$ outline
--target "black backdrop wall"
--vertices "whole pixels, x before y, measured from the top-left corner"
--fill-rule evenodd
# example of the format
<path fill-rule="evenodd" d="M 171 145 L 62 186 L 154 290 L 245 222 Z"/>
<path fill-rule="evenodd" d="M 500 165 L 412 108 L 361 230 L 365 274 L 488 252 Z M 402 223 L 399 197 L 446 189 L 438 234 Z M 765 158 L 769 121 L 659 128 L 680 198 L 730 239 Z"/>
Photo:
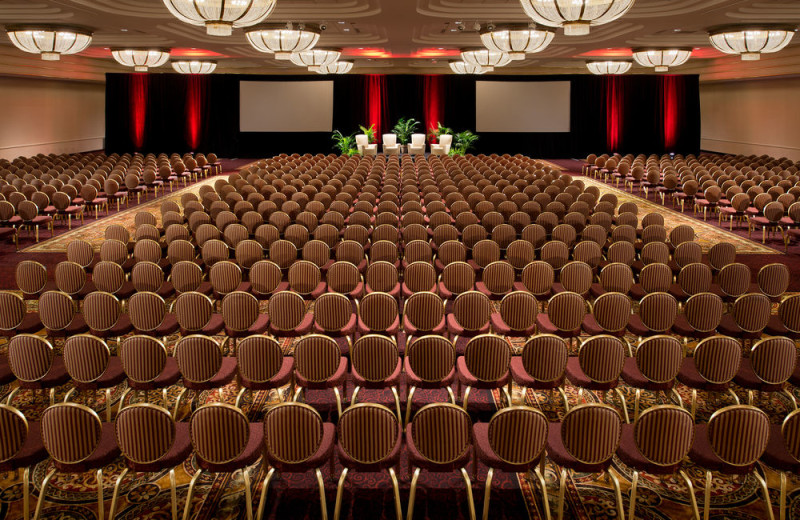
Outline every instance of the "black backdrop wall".
<path fill-rule="evenodd" d="M 400 117 L 413 117 L 428 126 L 438 120 L 457 131 L 475 128 L 475 81 L 571 81 L 571 133 L 481 133 L 474 153 L 522 153 L 543 158 L 580 157 L 598 151 L 630 153 L 698 153 L 700 140 L 699 80 L 697 76 L 647 75 L 625 76 L 496 76 L 477 78 L 473 76 L 375 75 L 348 75 L 335 77 L 222 75 L 186 76 L 175 74 L 108 74 L 106 85 L 106 149 L 110 152 L 212 151 L 223 157 L 260 157 L 283 153 L 327 153 L 333 151 L 330 133 L 243 133 L 239 131 L 239 81 L 334 81 L 333 128 L 346 133 L 356 132 L 359 124 L 378 122 L 379 133 L 387 132 Z"/>

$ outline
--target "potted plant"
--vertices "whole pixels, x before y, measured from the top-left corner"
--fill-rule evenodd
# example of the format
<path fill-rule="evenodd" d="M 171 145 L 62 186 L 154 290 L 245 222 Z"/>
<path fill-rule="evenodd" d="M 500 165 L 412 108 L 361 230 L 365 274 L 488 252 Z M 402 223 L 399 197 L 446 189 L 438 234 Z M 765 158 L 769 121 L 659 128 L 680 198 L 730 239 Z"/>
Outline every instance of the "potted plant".
<path fill-rule="evenodd" d="M 393 128 L 393 132 L 397 135 L 397 138 L 401 145 L 402 151 L 405 154 L 407 150 L 407 145 L 410 140 L 411 136 L 417 129 L 419 122 L 412 118 L 400 118 L 399 120 Z"/>
<path fill-rule="evenodd" d="M 355 155 L 358 151 L 355 141 L 355 134 L 348 135 L 344 135 L 338 129 L 332 133 L 332 139 L 334 142 L 334 149 L 338 150 L 342 155 L 349 156 Z"/>
<path fill-rule="evenodd" d="M 479 136 L 468 130 L 454 134 L 453 145 L 450 150 L 450 155 L 465 155 L 468 150 L 474 147 L 474 143 L 478 140 Z"/>
<path fill-rule="evenodd" d="M 360 131 L 367 136 L 368 142 L 369 144 L 376 143 L 377 139 L 375 125 L 373 124 L 367 127 L 360 125 L 359 126 Z"/>
<path fill-rule="evenodd" d="M 437 122 L 437 128 L 431 128 L 428 138 L 431 143 L 438 143 L 440 135 L 452 135 L 453 131 L 451 128 L 443 126 L 441 122 Z"/>

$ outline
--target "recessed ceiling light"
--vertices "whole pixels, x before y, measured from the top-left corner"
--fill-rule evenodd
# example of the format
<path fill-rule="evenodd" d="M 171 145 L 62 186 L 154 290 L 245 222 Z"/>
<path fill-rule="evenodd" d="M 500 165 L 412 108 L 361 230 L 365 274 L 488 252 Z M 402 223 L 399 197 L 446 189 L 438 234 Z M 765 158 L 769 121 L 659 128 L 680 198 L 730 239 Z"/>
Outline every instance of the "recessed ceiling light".
<path fill-rule="evenodd" d="M 454 28 L 454 29 L 449 30 L 452 32 L 457 32 L 457 29 Z"/>
<path fill-rule="evenodd" d="M 676 28 L 675 30 L 674 28 L 674 32 L 681 32 L 681 29 L 680 28 Z"/>
<path fill-rule="evenodd" d="M 347 22 L 343 21 L 339 21 L 336 23 L 340 24 L 344 24 Z"/>
<path fill-rule="evenodd" d="M 124 28 L 122 28 L 121 31 L 124 32 L 128 32 L 128 29 Z"/>
<path fill-rule="evenodd" d="M 351 30 L 348 28 L 344 28 L 343 30 L 344 32 L 348 32 Z"/>

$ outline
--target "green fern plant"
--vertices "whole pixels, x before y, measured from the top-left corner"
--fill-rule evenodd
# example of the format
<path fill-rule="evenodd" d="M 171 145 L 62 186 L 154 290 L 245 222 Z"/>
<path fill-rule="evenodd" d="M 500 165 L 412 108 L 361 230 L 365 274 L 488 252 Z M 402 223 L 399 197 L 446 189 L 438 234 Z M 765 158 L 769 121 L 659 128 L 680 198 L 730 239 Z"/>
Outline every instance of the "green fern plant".
<path fill-rule="evenodd" d="M 359 152 L 355 141 L 355 134 L 347 135 L 342 134 L 339 130 L 333 132 L 331 139 L 334 141 L 334 149 L 338 150 L 342 155 L 351 156 Z"/>
<path fill-rule="evenodd" d="M 450 155 L 465 155 L 469 149 L 473 148 L 475 143 L 479 138 L 479 136 L 468 130 L 454 134 L 454 143 L 450 150 Z"/>
<path fill-rule="evenodd" d="M 358 126 L 362 133 L 366 135 L 368 139 L 368 143 L 372 144 L 377 142 L 376 129 L 374 123 L 368 127 L 360 125 Z"/>
<path fill-rule="evenodd" d="M 411 135 L 416 131 L 419 124 L 419 122 L 412 118 L 400 118 L 393 128 L 393 132 L 397 135 L 397 139 L 402 145 L 406 145 L 410 140 Z"/>
<path fill-rule="evenodd" d="M 452 135 L 453 133 L 453 129 L 443 126 L 441 122 L 437 122 L 437 128 L 431 128 L 429 133 L 428 138 L 430 142 L 438 142 L 440 136 L 445 134 Z"/>

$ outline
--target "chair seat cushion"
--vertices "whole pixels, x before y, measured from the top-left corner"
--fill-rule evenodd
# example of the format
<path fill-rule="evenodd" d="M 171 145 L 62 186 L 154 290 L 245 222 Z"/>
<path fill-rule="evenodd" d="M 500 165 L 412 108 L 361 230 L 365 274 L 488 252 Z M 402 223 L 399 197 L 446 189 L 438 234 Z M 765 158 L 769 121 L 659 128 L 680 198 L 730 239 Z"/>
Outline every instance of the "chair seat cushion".
<path fill-rule="evenodd" d="M 454 461 L 444 464 L 432 461 L 421 454 L 414 443 L 413 427 L 413 423 L 406 425 L 406 442 L 410 464 L 431 472 L 451 472 L 455 470 L 466 466 L 472 457 L 472 449 L 468 449 Z"/>
<path fill-rule="evenodd" d="M 114 423 L 102 423 L 101 436 L 98 445 L 92 454 L 84 460 L 78 463 L 71 464 L 58 462 L 54 458 L 53 463 L 58 470 L 65 472 L 82 473 L 94 469 L 102 468 L 109 464 L 120 455 L 120 450 L 117 444 L 115 428 Z"/>
<path fill-rule="evenodd" d="M 537 317 L 537 328 L 539 333 L 548 334 L 554 334 L 563 337 L 575 337 L 579 336 L 581 331 L 580 327 L 573 331 L 561 331 L 552 323 L 548 315 L 544 313 L 540 313 Z"/>
<path fill-rule="evenodd" d="M 368 328 L 366 324 L 358 316 L 358 322 L 357 329 L 360 334 L 366 334 L 379 333 L 383 334 L 394 335 L 398 334 L 400 327 L 400 318 L 398 314 L 393 322 L 387 329 L 383 330 L 378 330 L 374 331 Z"/>
<path fill-rule="evenodd" d="M 225 327 L 226 336 L 238 338 L 261 334 L 267 331 L 269 327 L 269 316 L 266 314 L 259 314 L 256 320 L 248 329 L 242 330 L 233 330 L 226 326 Z"/>
<path fill-rule="evenodd" d="M 685 315 L 683 314 L 677 314 L 675 320 L 675 322 L 672 327 L 672 332 L 680 336 L 700 339 L 709 337 L 715 334 L 715 330 L 704 332 L 695 330 L 689 323 Z"/>
<path fill-rule="evenodd" d="M 242 453 L 235 459 L 227 463 L 215 464 L 204 460 L 198 456 L 197 461 L 199 467 L 211 472 L 232 472 L 253 464 L 260 458 L 264 442 L 263 427 L 263 423 L 249 423 L 249 438 L 246 446 Z"/>
<path fill-rule="evenodd" d="M 338 368 L 330 378 L 324 381 L 309 381 L 301 374 L 299 370 L 296 373 L 296 381 L 299 386 L 310 389 L 327 389 L 341 386 L 346 381 L 348 361 L 345 357 L 341 357 Z"/>
<path fill-rule="evenodd" d="M 285 337 L 301 336 L 309 332 L 314 325 L 314 317 L 313 313 L 306 313 L 301 322 L 296 328 L 288 331 L 282 331 L 275 328 L 273 322 L 270 322 L 270 331 L 275 335 Z"/>
<path fill-rule="evenodd" d="M 519 281 L 515 281 L 513 287 L 515 288 L 512 290 L 517 291 L 530 292 L 524 284 L 523 282 Z M 546 293 L 540 294 L 535 294 L 538 300 L 545 299 L 552 295 L 552 287 L 545 292 Z"/>
<path fill-rule="evenodd" d="M 563 373 L 561 377 L 553 381 L 539 381 L 530 376 L 525 369 L 523 363 L 521 356 L 514 356 L 511 360 L 509 367 L 513 380 L 519 385 L 528 388 L 546 390 L 556 388 L 563 385 L 565 377 Z"/>
<path fill-rule="evenodd" d="M 43 326 L 38 313 L 32 312 L 26 314 L 21 324 L 15 329 L 15 333 L 23 334 L 30 333 L 34 333 L 42 330 Z"/>
<path fill-rule="evenodd" d="M 636 470 L 645 472 L 654 475 L 665 475 L 677 473 L 681 465 L 661 466 L 653 463 L 647 460 L 637 447 L 634 436 L 634 424 L 623 424 L 620 439 L 620 444 L 617 450 L 617 456 L 628 466 Z"/>
<path fill-rule="evenodd" d="M 38 422 L 28 421 L 28 434 L 21 448 L 13 458 L 0 463 L 0 471 L 13 471 L 19 468 L 27 468 L 47 459 L 49 455 L 44 446 L 42 436 L 41 424 Z"/>
<path fill-rule="evenodd" d="M 786 328 L 783 324 L 779 316 L 773 315 L 770 319 L 764 331 L 767 334 L 773 336 L 785 336 L 789 337 L 793 339 L 800 339 L 800 333 L 791 331 Z"/>
<path fill-rule="evenodd" d="M 8 359 L 6 355 L 0 355 L 0 385 L 6 385 L 16 380 L 16 378 L 13 373 L 10 366 Z"/>
<path fill-rule="evenodd" d="M 234 357 L 223 357 L 219 371 L 209 380 L 204 382 L 192 382 L 183 377 L 183 383 L 186 388 L 197 391 L 216 389 L 225 386 L 233 380 L 236 374 L 237 368 L 237 359 Z"/>
<path fill-rule="evenodd" d="M 174 441 L 170 449 L 166 454 L 156 461 L 151 463 L 137 463 L 131 460 L 127 460 L 128 467 L 133 471 L 145 473 L 154 473 L 170 469 L 178 465 L 187 459 L 192 454 L 192 449 L 189 422 L 177 422 Z"/>
<path fill-rule="evenodd" d="M 567 361 L 566 370 L 566 374 L 569 381 L 575 386 L 591 390 L 603 391 L 612 389 L 617 387 L 619 383 L 618 379 L 610 382 L 600 383 L 591 380 L 580 367 L 579 358 L 576 356 L 570 356 Z"/>
<path fill-rule="evenodd" d="M 221 314 L 215 313 L 211 317 L 208 323 L 201 329 L 200 333 L 202 334 L 211 336 L 219 334 L 224 328 L 224 322 L 223 318 Z"/>
<path fill-rule="evenodd" d="M 761 458 L 762 462 L 775 469 L 796 474 L 800 472 L 800 463 L 791 454 L 787 449 L 781 429 L 782 424 L 770 424 L 770 437 L 766 448 Z"/>
<path fill-rule="evenodd" d="M 682 363 L 680 370 L 677 376 L 678 381 L 691 388 L 699 389 L 707 391 L 724 392 L 729 388 L 729 383 L 711 383 L 701 376 L 696 366 L 693 358 L 685 358 Z"/>
<path fill-rule="evenodd" d="M 120 357 L 115 356 L 109 357 L 109 362 L 103 374 L 95 381 L 88 383 L 73 381 L 73 384 L 80 389 L 101 389 L 114 387 L 123 382 L 126 378 Z"/>
<path fill-rule="evenodd" d="M 655 334 L 655 333 L 645 326 L 638 314 L 632 314 L 629 319 L 628 325 L 627 327 L 628 331 L 635 335 L 640 336 L 647 336 Z"/>
<path fill-rule="evenodd" d="M 489 467 L 512 473 L 524 473 L 539 463 L 539 457 L 529 463 L 521 464 L 516 464 L 508 462 L 500 458 L 492 448 L 489 439 L 489 424 L 484 422 L 474 423 L 473 430 L 474 448 L 477 452 L 478 458 Z"/>
<path fill-rule="evenodd" d="M 760 338 L 762 334 L 760 331 L 750 332 L 743 331 L 738 325 L 730 314 L 724 314 L 717 329 L 717 331 L 721 334 L 729 336 L 737 337 L 741 339 L 756 339 Z"/>
<path fill-rule="evenodd" d="M 751 390 L 756 390 L 764 392 L 779 392 L 783 387 L 781 383 L 775 384 L 767 383 L 761 380 L 754 371 L 750 358 L 742 358 L 740 368 L 734 379 L 734 382 L 741 387 Z"/>
<path fill-rule="evenodd" d="M 261 382 L 252 381 L 245 377 L 239 371 L 238 379 L 241 385 L 242 386 L 251 390 L 257 391 L 262 390 L 267 390 L 280 387 L 287 383 L 290 379 L 294 370 L 294 358 L 288 356 L 283 359 L 282 364 L 278 372 L 271 378 L 267 381 Z"/>
<path fill-rule="evenodd" d="M 453 314 L 448 314 L 446 318 L 448 331 L 452 334 L 464 337 L 474 336 L 488 333 L 490 329 L 490 321 L 477 330 L 466 330 L 459 324 L 455 315 Z"/>
<path fill-rule="evenodd" d="M 466 385 L 478 389 L 492 389 L 504 387 L 508 382 L 510 377 L 510 371 L 506 370 L 502 376 L 496 380 L 490 381 L 479 380 L 471 373 L 466 364 L 465 357 L 463 356 L 459 356 L 456 363 L 457 367 L 459 380 Z"/>
<path fill-rule="evenodd" d="M 492 313 L 491 315 L 490 322 L 492 329 L 497 334 L 510 337 L 528 337 L 534 335 L 536 331 L 536 326 L 535 321 L 531 326 L 524 330 L 513 330 L 506 324 L 499 313 Z"/>
<path fill-rule="evenodd" d="M 486 285 L 482 281 L 475 282 L 475 289 L 484 294 L 488 297 L 494 299 L 501 299 L 505 295 L 512 291 L 511 290 L 501 293 L 495 293 L 489 290 Z"/>
<path fill-rule="evenodd" d="M 689 453 L 689 457 L 693 462 L 706 469 L 723 473 L 738 475 L 750 473 L 753 469 L 753 465 L 741 466 L 736 466 L 728 464 L 721 460 L 714 452 L 708 438 L 708 423 L 694 425 L 695 434 L 693 443 Z"/>
<path fill-rule="evenodd" d="M 413 326 L 409 320 L 407 315 L 404 314 L 403 319 L 403 328 L 408 336 L 415 335 L 420 332 L 420 330 Z M 446 329 L 447 321 L 445 317 L 443 317 L 439 324 L 431 331 L 421 331 L 428 334 L 432 334 L 439 335 L 443 334 Z"/>
<path fill-rule="evenodd" d="M 54 355 L 50 369 L 45 376 L 37 381 L 27 382 L 29 381 L 19 381 L 20 388 L 32 390 L 47 389 L 64 385 L 72 379 L 67 372 L 63 357 Z"/>
<path fill-rule="evenodd" d="M 275 458 L 268 450 L 264 449 L 264 455 L 268 463 L 278 471 L 282 473 L 297 473 L 304 472 L 318 468 L 326 463 L 334 455 L 334 447 L 336 435 L 336 427 L 333 423 L 324 422 L 321 442 L 316 452 L 310 457 L 303 462 L 295 463 L 289 463 L 283 462 Z M 287 436 L 293 433 L 286 431 Z"/>
<path fill-rule="evenodd" d="M 171 386 L 178 382 L 181 376 L 177 363 L 177 360 L 172 356 L 167 357 L 165 365 L 161 372 L 153 381 L 147 382 L 138 382 L 128 379 L 128 386 L 133 390 L 152 390 L 164 388 Z"/>
<path fill-rule="evenodd" d="M 445 377 L 438 381 L 423 381 L 420 377 L 416 375 L 412 368 L 408 357 L 406 357 L 404 361 L 404 371 L 406 375 L 406 382 L 408 386 L 413 386 L 424 389 L 437 389 L 444 388 L 451 385 L 455 378 L 456 369 L 454 365 L 450 372 Z"/>
<path fill-rule="evenodd" d="M 588 473 L 599 473 L 607 469 L 611 465 L 612 458 L 596 464 L 587 464 L 579 461 L 570 455 L 563 443 L 561 434 L 562 422 L 551 422 L 549 425 L 547 445 L 547 453 L 551 460 L 559 466 L 568 468 L 576 471 Z"/>
<path fill-rule="evenodd" d="M 360 462 L 350 457 L 341 447 L 339 443 L 336 444 L 336 452 L 340 462 L 344 467 L 361 472 L 369 472 L 374 473 L 394 466 L 398 464 L 400 459 L 402 443 L 402 429 L 398 422 L 397 434 L 396 441 L 390 453 L 380 461 L 371 463 L 366 463 Z"/>
<path fill-rule="evenodd" d="M 357 386 L 368 389 L 381 389 L 399 385 L 403 365 L 402 360 L 398 358 L 396 366 L 393 372 L 383 380 L 377 381 L 367 381 L 363 376 L 359 374 L 355 366 L 351 368 L 352 375 L 354 383 Z"/>
<path fill-rule="evenodd" d="M 622 377 L 625 382 L 632 387 L 652 391 L 668 391 L 674 387 L 674 380 L 664 383 L 660 383 L 651 381 L 644 376 L 637 365 L 636 358 L 629 357 L 626 358 L 623 366 Z"/>
<path fill-rule="evenodd" d="M 357 325 L 357 314 L 351 314 L 346 325 L 342 328 L 337 330 L 326 330 L 319 325 L 315 320 L 314 325 L 314 332 L 320 334 L 324 334 L 330 336 L 347 336 L 352 334 L 356 331 Z"/>

